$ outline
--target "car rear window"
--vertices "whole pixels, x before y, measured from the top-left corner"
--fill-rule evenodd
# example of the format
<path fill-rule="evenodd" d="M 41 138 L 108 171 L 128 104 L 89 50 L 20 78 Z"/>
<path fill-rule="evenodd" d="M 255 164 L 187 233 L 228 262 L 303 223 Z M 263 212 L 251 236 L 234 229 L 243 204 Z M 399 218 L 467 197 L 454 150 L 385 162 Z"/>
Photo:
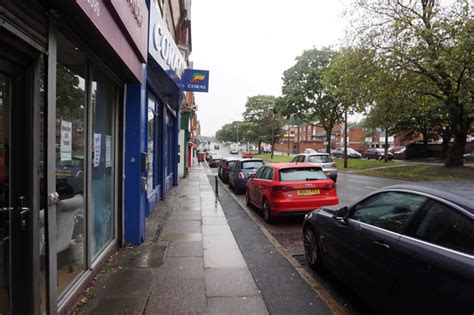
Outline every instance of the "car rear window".
<path fill-rule="evenodd" d="M 308 157 L 308 162 L 313 163 L 329 163 L 333 162 L 332 158 L 330 156 L 326 155 L 314 155 Z"/>
<path fill-rule="evenodd" d="M 242 162 L 242 168 L 245 169 L 250 169 L 259 168 L 264 165 L 263 161 L 246 161 Z"/>
<path fill-rule="evenodd" d="M 286 169 L 279 170 L 279 175 L 280 181 L 294 181 L 315 180 L 320 180 L 327 179 L 326 175 L 323 172 L 320 168 L 290 168 Z"/>

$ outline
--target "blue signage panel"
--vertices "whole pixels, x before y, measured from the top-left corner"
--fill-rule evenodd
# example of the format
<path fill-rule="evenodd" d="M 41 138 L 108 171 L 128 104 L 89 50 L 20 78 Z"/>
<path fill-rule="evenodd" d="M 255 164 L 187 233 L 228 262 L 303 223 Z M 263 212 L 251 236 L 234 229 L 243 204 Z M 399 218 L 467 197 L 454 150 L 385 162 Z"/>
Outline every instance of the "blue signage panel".
<path fill-rule="evenodd" d="M 209 82 L 209 71 L 205 70 L 186 69 L 180 83 L 178 85 L 182 91 L 206 92 L 208 92 Z"/>

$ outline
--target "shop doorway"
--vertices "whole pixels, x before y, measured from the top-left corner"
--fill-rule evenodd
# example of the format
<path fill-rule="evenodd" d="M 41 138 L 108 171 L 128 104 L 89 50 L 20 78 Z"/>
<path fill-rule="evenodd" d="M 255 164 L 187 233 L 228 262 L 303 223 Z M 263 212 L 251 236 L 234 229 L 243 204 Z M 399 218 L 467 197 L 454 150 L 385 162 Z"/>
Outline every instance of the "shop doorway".
<path fill-rule="evenodd" d="M 38 183 L 33 175 L 33 154 L 31 118 L 32 118 L 32 96 L 30 92 L 32 84 L 31 73 L 23 68 L 18 68 L 6 60 L 0 59 L 0 314 L 34 314 L 33 288 L 38 279 L 34 278 L 32 209 L 39 205 L 34 201 L 34 196 L 38 196 L 38 189 L 33 189 L 33 182 Z"/>

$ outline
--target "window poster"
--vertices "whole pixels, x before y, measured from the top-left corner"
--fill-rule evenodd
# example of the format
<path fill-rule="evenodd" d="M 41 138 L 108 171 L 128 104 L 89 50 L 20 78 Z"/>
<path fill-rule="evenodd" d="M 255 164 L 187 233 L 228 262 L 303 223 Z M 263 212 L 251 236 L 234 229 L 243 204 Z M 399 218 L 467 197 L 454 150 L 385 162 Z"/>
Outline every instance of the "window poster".
<path fill-rule="evenodd" d="M 98 167 L 100 164 L 101 145 L 101 134 L 95 133 L 94 134 L 93 153 L 94 153 L 93 160 L 93 165 L 94 167 Z"/>
<path fill-rule="evenodd" d="M 61 161 L 68 161 L 72 160 L 72 122 L 61 120 L 61 128 L 60 157 Z"/>
<path fill-rule="evenodd" d="M 105 136 L 106 154 L 106 167 L 110 167 L 112 166 L 111 159 L 111 152 L 112 136 L 108 135 Z"/>

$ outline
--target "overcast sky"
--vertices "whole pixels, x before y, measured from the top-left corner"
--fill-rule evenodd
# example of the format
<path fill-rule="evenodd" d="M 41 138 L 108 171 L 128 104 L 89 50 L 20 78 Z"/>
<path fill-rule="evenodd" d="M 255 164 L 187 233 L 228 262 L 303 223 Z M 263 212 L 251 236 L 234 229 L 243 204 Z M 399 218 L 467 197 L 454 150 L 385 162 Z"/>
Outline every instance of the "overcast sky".
<path fill-rule="evenodd" d="M 290 1 L 276 0 L 193 0 L 192 5 L 192 53 L 191 57 L 195 69 L 210 70 L 209 93 L 195 93 L 202 135 L 211 136 L 225 124 L 237 120 L 242 120 L 241 115 L 245 109 L 246 97 L 262 94 L 281 96 L 282 76 L 284 71 L 294 65 L 296 57 L 305 50 L 313 47 L 336 46 L 340 43 L 347 25 L 342 12 L 347 9 L 348 0 L 294 0 Z"/>

